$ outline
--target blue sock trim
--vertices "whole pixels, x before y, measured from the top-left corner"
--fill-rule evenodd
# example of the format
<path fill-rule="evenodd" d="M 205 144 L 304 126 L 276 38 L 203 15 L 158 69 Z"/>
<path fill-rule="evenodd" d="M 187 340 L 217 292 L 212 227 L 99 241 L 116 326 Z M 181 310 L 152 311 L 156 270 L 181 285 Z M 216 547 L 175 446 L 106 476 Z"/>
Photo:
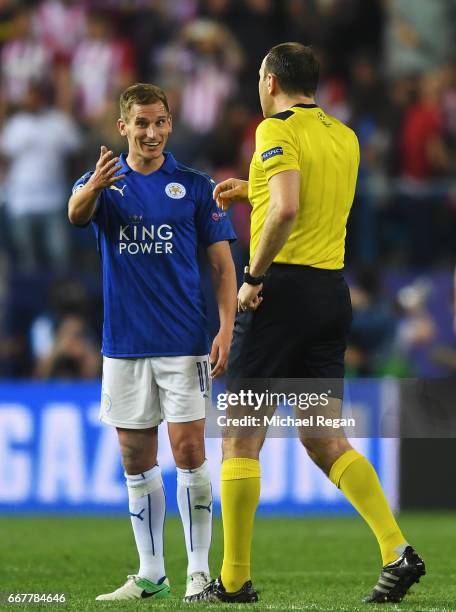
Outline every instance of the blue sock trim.
<path fill-rule="evenodd" d="M 190 494 L 190 490 L 188 486 L 187 489 L 187 497 L 189 514 L 190 524 L 190 546 L 192 553 L 193 551 L 192 530 L 192 514 L 191 509 Z"/>
<path fill-rule="evenodd" d="M 211 497 L 211 502 L 209 503 L 213 504 L 213 491 L 212 487 L 212 483 L 210 483 Z M 213 530 L 211 527 L 210 536 L 209 545 L 209 549 L 210 549 L 212 542 L 212 534 Z M 211 524 L 212 526 L 212 522 L 213 512 L 212 514 L 211 520 Z M 212 509 L 213 507 L 213 505 L 212 504 Z"/>
<path fill-rule="evenodd" d="M 166 506 L 166 494 L 165 489 L 163 484 L 162 482 L 162 487 L 165 503 L 165 509 L 163 521 L 162 530 L 162 540 L 163 552 L 163 556 L 165 553 L 165 541 L 164 534 L 166 517 L 167 513 Z"/>
<path fill-rule="evenodd" d="M 155 550 L 153 534 L 152 530 L 151 519 L 151 505 L 150 494 L 146 497 L 148 497 L 148 512 L 149 526 L 149 530 L 151 538 L 152 548 L 153 555 L 155 555 Z"/>

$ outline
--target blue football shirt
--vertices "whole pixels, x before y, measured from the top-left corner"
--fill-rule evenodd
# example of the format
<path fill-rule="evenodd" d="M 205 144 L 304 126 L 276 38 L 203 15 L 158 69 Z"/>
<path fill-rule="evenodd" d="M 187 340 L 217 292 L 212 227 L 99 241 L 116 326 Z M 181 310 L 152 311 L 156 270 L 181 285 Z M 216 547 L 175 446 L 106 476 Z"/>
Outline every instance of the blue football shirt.
<path fill-rule="evenodd" d="M 212 197 L 214 183 L 207 175 L 177 163 L 172 154 L 166 151 L 164 162 L 160 169 L 146 176 L 133 170 L 128 165 L 124 155 L 119 156 L 122 167 L 118 174 L 126 174 L 125 179 L 101 192 L 92 221 L 102 262 L 104 305 L 103 340 L 102 353 L 110 357 L 130 357 L 200 355 L 209 352 L 206 309 L 200 282 L 200 273 L 197 258 L 198 246 L 207 247 L 216 242 L 226 240 L 233 241 L 236 237 L 229 219 L 216 205 Z M 73 193 L 88 181 L 93 172 L 87 172 L 74 184 Z"/>

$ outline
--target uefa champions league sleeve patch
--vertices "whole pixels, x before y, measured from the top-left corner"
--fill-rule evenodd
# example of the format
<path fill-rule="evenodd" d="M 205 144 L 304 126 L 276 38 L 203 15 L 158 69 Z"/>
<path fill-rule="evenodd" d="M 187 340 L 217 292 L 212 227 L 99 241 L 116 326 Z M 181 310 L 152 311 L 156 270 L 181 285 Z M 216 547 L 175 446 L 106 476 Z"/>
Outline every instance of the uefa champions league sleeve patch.
<path fill-rule="evenodd" d="M 72 190 L 72 194 L 74 194 L 85 186 L 88 181 L 92 175 L 94 171 L 87 171 L 83 176 L 79 178 L 73 186 Z"/>
<path fill-rule="evenodd" d="M 74 194 L 85 186 L 85 183 L 80 183 L 73 187 L 72 192 Z"/>
<path fill-rule="evenodd" d="M 261 156 L 262 161 L 264 162 L 271 158 L 275 156 L 281 155 L 285 154 L 283 153 L 283 149 L 281 146 L 277 146 L 270 149 L 262 153 Z"/>

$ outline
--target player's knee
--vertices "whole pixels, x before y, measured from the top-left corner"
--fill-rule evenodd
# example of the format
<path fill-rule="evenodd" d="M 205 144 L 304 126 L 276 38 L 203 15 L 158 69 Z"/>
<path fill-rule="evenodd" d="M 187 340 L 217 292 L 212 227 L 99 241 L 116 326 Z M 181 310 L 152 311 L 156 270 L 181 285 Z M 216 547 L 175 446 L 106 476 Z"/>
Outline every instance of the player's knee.
<path fill-rule="evenodd" d="M 151 468 L 154 463 L 148 456 L 143 449 L 128 445 L 123 445 L 121 449 L 122 461 L 126 473 L 132 475 L 139 474 Z"/>
<path fill-rule="evenodd" d="M 174 442 L 173 452 L 176 463 L 179 467 L 194 469 L 200 466 L 204 460 L 204 444 L 202 444 L 200 439 L 196 438 L 186 437 Z"/>

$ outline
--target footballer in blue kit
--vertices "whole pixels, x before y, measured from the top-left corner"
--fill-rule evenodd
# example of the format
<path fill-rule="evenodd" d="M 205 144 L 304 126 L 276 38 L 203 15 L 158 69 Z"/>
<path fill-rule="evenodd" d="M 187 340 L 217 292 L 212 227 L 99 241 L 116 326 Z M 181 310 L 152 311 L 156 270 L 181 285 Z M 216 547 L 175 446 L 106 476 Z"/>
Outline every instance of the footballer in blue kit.
<path fill-rule="evenodd" d="M 165 152 L 163 165 L 149 176 L 130 169 L 124 155 L 120 156 L 120 173 L 126 175 L 122 180 L 101 192 L 92 220 L 103 265 L 103 284 L 105 299 L 102 354 L 111 357 L 128 357 L 194 355 L 208 353 L 209 345 L 205 307 L 201 288 L 197 254 L 198 246 L 207 247 L 220 241 L 232 240 L 236 237 L 225 212 L 218 209 L 212 198 L 213 183 L 207 175 L 178 164 L 170 152 Z M 91 173 L 87 173 L 74 185 L 76 191 L 90 179 Z"/>
<path fill-rule="evenodd" d="M 136 84 L 123 91 L 120 100 L 121 116 L 117 124 L 119 132 L 128 139 L 128 154 L 116 157 L 102 145 L 96 168 L 85 174 L 75 183 L 68 207 L 69 221 L 78 226 L 93 225 L 102 264 L 104 303 L 103 341 L 103 375 L 100 420 L 117 428 L 129 499 L 129 510 L 140 562 L 138 572 L 129 576 L 126 583 L 113 592 L 98 596 L 97 600 L 120 600 L 169 597 L 170 591 L 163 556 L 163 529 L 166 509 L 164 488 L 157 460 L 158 424 L 165 419 L 177 470 L 177 498 L 184 529 L 188 559 L 185 599 L 200 593 L 210 580 L 208 554 L 211 536 L 212 500 L 210 477 L 204 449 L 204 417 L 211 400 L 211 379 L 223 373 L 226 368 L 236 307 L 236 279 L 229 243 L 236 238 L 231 223 L 212 198 L 214 183 L 206 174 L 179 164 L 164 148 L 173 125 L 165 93 L 154 85 Z M 201 287 L 198 260 L 198 247 L 206 248 L 219 309 L 220 328 L 210 348 L 205 304 Z"/>

